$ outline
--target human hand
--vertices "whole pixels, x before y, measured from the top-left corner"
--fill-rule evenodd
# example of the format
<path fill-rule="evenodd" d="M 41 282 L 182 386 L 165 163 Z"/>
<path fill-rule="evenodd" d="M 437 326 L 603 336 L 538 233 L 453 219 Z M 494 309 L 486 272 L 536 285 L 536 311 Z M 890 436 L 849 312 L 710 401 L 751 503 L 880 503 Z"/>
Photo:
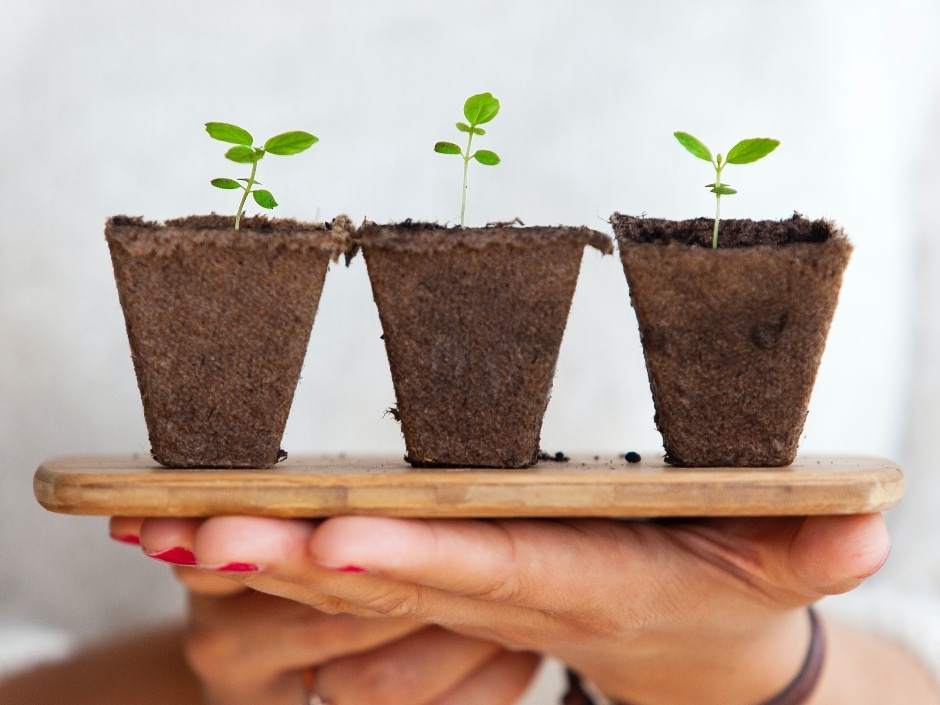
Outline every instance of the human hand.
<path fill-rule="evenodd" d="M 343 705 L 390 703 L 416 705 L 470 705 L 477 702 L 512 704 L 527 686 L 541 658 L 527 652 L 508 652 L 495 643 L 461 635 L 405 617 L 359 617 L 347 614 L 328 615 L 307 605 L 252 590 L 233 578 L 238 571 L 212 571 L 177 565 L 173 571 L 190 592 L 190 617 L 185 639 L 186 658 L 203 685 L 207 704 L 244 705 L 299 705 L 307 701 L 303 673 L 313 668 L 315 693 L 325 702 Z M 133 544 L 139 536 L 142 519 L 114 518 L 111 522 L 111 536 Z M 174 558 L 188 563 L 184 552 L 175 551 Z"/>
<path fill-rule="evenodd" d="M 237 577 L 246 585 L 333 613 L 414 618 L 507 647 L 554 655 L 595 682 L 607 695 L 630 703 L 757 703 L 779 691 L 799 669 L 807 647 L 809 626 L 803 607 L 824 596 L 849 590 L 879 568 L 888 553 L 888 537 L 880 515 L 871 516 L 636 522 L 601 520 L 422 520 L 343 516 L 319 522 L 224 516 L 199 522 L 147 520 L 142 535 L 144 548 L 152 553 L 179 546 L 191 547 L 200 564 L 211 567 L 237 561 L 253 568 Z"/>

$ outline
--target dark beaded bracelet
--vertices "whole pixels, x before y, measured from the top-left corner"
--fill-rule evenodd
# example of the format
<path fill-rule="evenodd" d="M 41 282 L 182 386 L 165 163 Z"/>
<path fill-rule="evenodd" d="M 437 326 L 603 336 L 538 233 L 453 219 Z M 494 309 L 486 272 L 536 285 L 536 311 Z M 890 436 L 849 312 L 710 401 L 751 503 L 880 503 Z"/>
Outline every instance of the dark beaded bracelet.
<path fill-rule="evenodd" d="M 594 701 L 585 691 L 580 676 L 569 668 L 566 671 L 568 685 L 567 690 L 562 700 L 562 705 L 595 705 Z"/>
<path fill-rule="evenodd" d="M 791 682 L 779 693 L 758 705 L 804 705 L 817 686 L 822 671 L 826 650 L 826 635 L 816 611 L 811 606 L 808 610 L 811 630 L 809 647 L 801 669 Z M 561 705 L 595 705 L 594 701 L 586 692 L 579 675 L 569 668 L 567 672 L 568 688 Z"/>

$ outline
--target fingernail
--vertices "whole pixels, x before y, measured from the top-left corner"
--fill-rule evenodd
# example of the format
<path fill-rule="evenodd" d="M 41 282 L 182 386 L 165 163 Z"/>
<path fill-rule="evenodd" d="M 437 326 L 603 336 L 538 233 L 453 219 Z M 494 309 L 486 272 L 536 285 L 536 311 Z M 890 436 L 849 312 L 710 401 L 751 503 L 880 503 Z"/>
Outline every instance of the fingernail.
<path fill-rule="evenodd" d="M 195 556 L 192 551 L 183 547 L 175 547 L 156 552 L 144 551 L 149 557 L 175 565 L 182 566 L 194 566 L 198 564 Z"/>
<path fill-rule="evenodd" d="M 139 536 L 131 534 L 126 535 L 111 535 L 112 539 L 119 542 L 132 545 L 140 545 L 140 540 Z"/>
<path fill-rule="evenodd" d="M 260 568 L 256 564 L 241 562 L 231 562 L 219 567 L 215 567 L 210 569 L 219 572 L 234 572 L 238 573 L 259 572 Z"/>
<path fill-rule="evenodd" d="M 347 565 L 335 568 L 332 568 L 332 570 L 339 572 L 355 574 L 361 574 L 366 573 L 369 571 L 362 567 L 354 565 Z"/>
<path fill-rule="evenodd" d="M 883 557 L 875 569 L 869 572 L 865 575 L 859 577 L 864 579 L 870 577 L 881 570 L 887 562 L 890 556 L 891 549 L 890 545 L 884 553 Z"/>

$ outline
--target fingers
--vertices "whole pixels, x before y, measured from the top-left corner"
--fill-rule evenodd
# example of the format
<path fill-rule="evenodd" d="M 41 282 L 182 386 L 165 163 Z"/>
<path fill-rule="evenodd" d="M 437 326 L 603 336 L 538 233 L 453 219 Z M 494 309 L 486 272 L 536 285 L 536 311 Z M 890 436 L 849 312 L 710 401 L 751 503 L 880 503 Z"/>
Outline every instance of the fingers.
<path fill-rule="evenodd" d="M 700 581 L 730 581 L 726 587 L 759 592 L 790 604 L 809 603 L 823 595 L 849 590 L 883 564 L 890 545 L 884 521 L 880 515 L 834 517 L 700 520 L 659 524 L 597 520 L 563 521 L 514 520 L 510 521 L 428 520 L 363 517 L 337 517 L 320 523 L 245 517 L 223 517 L 200 522 L 189 520 L 146 521 L 140 532 L 145 551 L 157 557 L 183 549 L 197 550 L 201 567 L 217 570 L 237 568 L 263 577 L 247 577 L 245 581 L 264 589 L 333 611 L 350 608 L 344 601 L 359 599 L 333 587 L 350 585 L 337 576 L 367 574 L 373 588 L 379 578 L 468 598 L 545 611 L 598 608 L 594 596 L 609 603 L 611 594 L 628 594 L 632 606 L 667 585 L 679 589 L 694 575 Z M 382 604 L 373 604 L 376 614 L 389 611 Z M 658 581 L 640 578 L 656 573 Z"/>
<path fill-rule="evenodd" d="M 225 600 L 194 595 L 190 605 L 190 629 L 187 639 L 187 652 L 194 669 L 209 681 L 227 684 L 234 690 L 252 688 L 278 674 L 297 671 L 313 664 L 319 664 L 378 647 L 423 629 L 424 625 L 409 620 L 365 619 L 347 615 L 326 615 L 301 604 L 248 590 L 243 594 Z"/>
<path fill-rule="evenodd" d="M 204 521 L 190 540 L 200 568 L 217 571 L 230 571 L 228 575 L 254 589 L 305 604 L 331 614 L 344 612 L 366 616 L 383 616 L 373 610 L 348 603 L 322 588 L 337 579 L 337 573 L 316 566 L 310 559 L 308 549 L 309 539 L 316 526 L 316 522 L 255 517 L 218 517 Z M 151 523 L 146 522 L 143 544 L 148 548 L 152 537 L 156 546 L 167 546 L 174 527 L 160 527 L 160 536 L 151 537 L 146 531 Z"/>
<path fill-rule="evenodd" d="M 336 576 L 332 572 L 318 567 L 310 561 L 307 548 L 308 539 L 316 524 L 308 521 L 274 519 L 258 517 L 219 517 L 205 520 L 185 519 L 146 519 L 140 530 L 142 550 L 150 557 L 194 570 L 177 573 L 191 587 L 202 592 L 226 591 L 224 587 L 212 580 L 215 575 L 273 595 L 296 601 L 328 613 L 345 612 L 367 616 L 381 616 L 377 611 L 349 603 L 319 589 L 320 584 Z"/>
<path fill-rule="evenodd" d="M 866 578 L 878 571 L 887 559 L 890 549 L 890 539 L 884 517 L 878 514 L 841 517 L 810 517 L 804 523 L 791 544 L 790 555 L 794 571 L 810 586 L 821 594 L 839 594 L 855 588 Z"/>
<path fill-rule="evenodd" d="M 316 693 L 329 702 L 370 705 L 405 702 L 420 705 L 436 700 L 445 704 L 453 694 L 457 702 L 510 703 L 531 677 L 537 659 L 531 655 L 513 654 L 511 659 L 498 658 L 503 653 L 497 645 L 407 620 L 367 619 L 345 615 L 326 615 L 297 603 L 253 592 L 223 600 L 194 596 L 191 605 L 191 627 L 185 643 L 188 660 L 204 685 L 209 704 L 302 703 L 301 674 L 309 665 L 317 666 Z M 498 693 L 495 698 L 479 699 L 481 693 Z M 467 699 L 475 692 L 477 700 Z"/>
<path fill-rule="evenodd" d="M 183 567 L 195 562 L 188 547 L 190 542 L 189 538 L 198 526 L 198 520 L 171 520 L 164 525 L 163 536 L 158 537 L 170 548 L 147 555 L 165 560 L 173 565 L 176 577 L 191 591 L 195 593 L 220 597 L 233 595 L 246 590 L 243 586 L 221 576 L 190 568 Z M 140 545 L 144 519 L 133 517 L 112 517 L 110 521 L 109 534 L 116 540 L 133 545 Z"/>
<path fill-rule="evenodd" d="M 294 669 L 271 676 L 275 662 L 259 661 L 268 668 L 267 684 L 296 699 L 298 659 L 320 665 L 320 696 L 344 704 L 384 702 L 378 684 L 398 702 L 472 703 L 475 693 L 470 670 L 521 684 L 520 661 L 511 661 L 485 640 L 513 650 L 552 653 L 598 682 L 608 677 L 611 692 L 641 687 L 643 679 L 666 677 L 684 663 L 697 659 L 702 671 L 722 678 L 727 663 L 780 663 L 779 646 L 800 643 L 806 615 L 800 608 L 827 594 L 850 589 L 880 566 L 888 552 L 888 537 L 881 516 L 749 518 L 648 522 L 599 520 L 430 520 L 339 516 L 319 522 L 249 517 L 146 521 L 139 530 L 143 550 L 156 557 L 182 547 L 201 569 L 231 570 L 246 586 L 313 606 L 322 612 L 395 617 L 412 626 L 421 621 L 446 627 L 397 636 L 394 643 L 358 642 L 361 653 L 333 654 L 332 658 L 301 648 L 285 659 Z M 218 701 L 229 703 L 251 688 L 245 671 L 207 680 L 242 684 L 243 688 L 224 692 Z M 661 673 L 651 675 L 645 659 L 649 653 L 670 654 Z M 610 676 L 610 663 L 645 664 L 631 676 Z M 255 681 L 256 701 L 275 702 L 276 692 L 260 693 L 261 681 Z M 459 651 L 461 667 L 445 667 Z M 430 678 L 421 668 L 433 663 Z M 443 639 L 454 639 L 450 651 Z M 184 571 L 183 580 L 197 579 Z"/>
<path fill-rule="evenodd" d="M 111 517 L 109 523 L 109 534 L 111 538 L 117 541 L 134 545 L 140 545 L 140 540 L 139 535 L 140 531 L 140 527 L 143 522 L 143 518 L 133 517 Z"/>
<path fill-rule="evenodd" d="M 884 518 L 879 514 L 752 519 L 725 519 L 678 523 L 670 527 L 677 539 L 702 560 L 717 566 L 740 582 L 784 604 L 801 605 L 812 603 L 824 596 L 852 589 L 879 569 L 887 558 L 890 542 Z"/>
<path fill-rule="evenodd" d="M 398 705 L 403 702 L 418 705 L 510 705 L 516 702 L 532 681 L 541 659 L 537 654 L 480 648 L 473 640 L 460 641 L 460 637 L 432 628 L 380 651 L 326 665 L 318 670 L 316 691 L 325 701 L 353 705 Z"/>
<path fill-rule="evenodd" d="M 478 705 L 483 702 L 489 705 L 510 705 L 517 702 L 533 680 L 541 659 L 538 655 L 530 652 L 518 652 L 502 651 L 450 691 L 428 705 Z"/>
<path fill-rule="evenodd" d="M 331 662 L 318 669 L 316 691 L 326 702 L 378 705 L 382 703 L 427 703 L 443 696 L 502 651 L 498 646 L 489 642 L 460 636 L 437 627 L 428 627 L 403 639 L 365 653 Z"/>
<path fill-rule="evenodd" d="M 234 595 L 245 590 L 243 586 L 229 579 L 194 569 L 174 565 L 174 572 L 178 580 L 186 586 L 191 592 L 221 597 Z M 126 544 L 139 546 L 141 542 L 140 536 L 144 519 L 137 517 L 111 517 L 109 524 L 109 533 L 112 539 Z M 173 546 L 185 546 L 188 542 L 175 541 L 171 539 Z M 195 530 L 196 523 L 189 525 L 190 530 Z M 179 550 L 174 554 L 179 557 Z"/>
<path fill-rule="evenodd" d="M 175 565 L 188 566 L 196 566 L 196 560 L 193 551 L 193 538 L 198 528 L 205 520 L 197 519 L 175 519 L 146 520 L 142 523 L 139 534 L 142 550 L 149 556 Z"/>
<path fill-rule="evenodd" d="M 215 598 L 230 597 L 246 592 L 248 588 L 239 582 L 230 578 L 207 572 L 197 568 L 173 566 L 173 570 L 176 577 L 192 594 Z"/>
<path fill-rule="evenodd" d="M 363 575 L 357 566 L 347 565 L 333 569 L 320 567 L 310 559 L 309 544 L 317 525 L 312 522 L 254 517 L 218 517 L 199 523 L 196 532 L 193 525 L 184 520 L 148 520 L 141 531 L 143 548 L 148 554 L 158 557 L 181 546 L 191 546 L 199 568 L 219 570 L 232 565 L 250 567 L 248 571 L 225 574 L 253 589 L 299 602 L 330 614 L 345 613 L 373 617 L 408 617 L 428 622 L 444 623 L 451 628 L 492 640 L 504 636 L 502 628 L 493 625 L 513 624 L 515 639 L 500 641 L 515 646 L 528 644 L 543 634 L 549 617 L 537 610 L 523 610 L 518 614 L 501 602 L 483 602 L 470 598 L 463 599 L 424 586 L 392 580 L 376 575 Z"/>
<path fill-rule="evenodd" d="M 462 596 L 530 608 L 552 611 L 571 609 L 574 594 L 582 607 L 595 607 L 595 596 L 609 601 L 611 592 L 604 587 L 617 587 L 635 571 L 650 567 L 650 555 L 637 540 L 638 524 L 602 520 L 560 521 L 515 520 L 509 521 L 423 520 L 359 517 L 339 517 L 325 521 L 311 537 L 310 554 L 314 562 L 329 567 L 351 566 L 358 570 L 401 581 L 415 583 Z M 664 551 L 656 559 L 669 559 Z M 589 584 L 597 590 L 584 590 Z"/>
<path fill-rule="evenodd" d="M 219 517 L 210 519 L 144 519 L 139 532 L 142 549 L 148 556 L 178 565 L 194 566 L 204 570 L 235 573 L 253 573 L 261 571 L 272 560 L 290 564 L 308 562 L 306 543 L 315 523 L 301 520 L 284 520 L 255 517 Z"/>
<path fill-rule="evenodd" d="M 600 520 L 538 521 L 423 520 L 367 517 L 337 517 L 320 522 L 224 516 L 193 525 L 182 522 L 145 523 L 141 532 L 145 551 L 160 551 L 178 544 L 191 545 L 201 565 L 217 569 L 233 563 L 253 568 L 238 579 L 253 588 L 308 604 L 326 612 L 409 617 L 495 641 L 511 648 L 553 651 L 558 642 L 574 645 L 591 633 L 613 642 L 643 633 L 651 638 L 671 638 L 690 628 L 707 632 L 716 623 L 735 635 L 750 632 L 770 618 L 813 602 L 825 594 L 851 588 L 880 565 L 888 548 L 883 520 L 878 515 L 866 517 L 728 519 L 654 523 Z"/>
<path fill-rule="evenodd" d="M 285 593 L 308 588 L 318 580 L 345 580 L 358 571 L 350 565 L 337 570 L 321 568 L 310 561 L 308 547 L 314 523 L 244 518 L 223 518 L 212 520 L 159 520 L 115 522 L 115 528 L 135 531 L 146 554 L 165 560 L 192 559 L 193 566 L 174 566 L 179 579 L 191 589 L 191 629 L 187 639 L 187 656 L 193 668 L 205 685 L 207 702 L 221 704 L 302 702 L 300 673 L 312 664 L 320 664 L 318 692 L 332 702 L 378 705 L 386 702 L 424 704 L 512 703 L 527 686 L 540 659 L 532 653 L 504 652 L 497 644 L 406 619 L 368 619 L 347 614 L 327 615 L 300 603 L 249 590 L 210 571 L 238 565 L 252 568 L 232 575 L 247 583 L 268 580 L 270 587 Z M 279 572 L 279 579 L 263 575 L 272 568 Z"/>
<path fill-rule="evenodd" d="M 767 594 L 790 595 L 799 605 L 812 603 L 824 596 L 853 589 L 882 566 L 889 552 L 890 540 L 884 518 L 879 514 L 765 519 L 727 519 L 685 523 L 675 527 L 676 534 L 698 555 L 711 562 L 724 565 L 727 571 L 759 587 Z M 703 541 L 688 540 L 694 536 Z"/>

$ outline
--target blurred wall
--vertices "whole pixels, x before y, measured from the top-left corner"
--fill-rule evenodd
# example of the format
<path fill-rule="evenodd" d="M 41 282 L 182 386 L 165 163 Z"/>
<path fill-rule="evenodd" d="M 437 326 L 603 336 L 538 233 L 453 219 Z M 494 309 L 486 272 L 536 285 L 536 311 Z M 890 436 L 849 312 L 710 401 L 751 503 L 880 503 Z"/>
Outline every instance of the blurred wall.
<path fill-rule="evenodd" d="M 917 296 L 917 275 L 937 276 L 940 265 L 926 204 L 936 192 L 938 168 L 920 157 L 936 115 L 938 6 L 931 0 L 901 0 L 893 3 L 799 0 L 784 3 L 590 0 L 422 1 L 146 2 L 34 0 L 0 5 L 0 196 L 4 206 L 0 224 L 0 620 L 38 621 L 89 636 L 179 612 L 181 596 L 164 568 L 106 540 L 104 519 L 53 516 L 32 500 L 31 475 L 43 458 L 66 453 L 146 451 L 149 447 L 102 230 L 109 214 L 124 213 L 156 219 L 235 208 L 233 195 L 208 186 L 212 177 L 240 175 L 202 128 L 208 119 L 238 123 L 262 138 L 290 129 L 311 130 L 322 141 L 302 156 L 262 161 L 259 176 L 282 203 L 275 214 L 312 220 L 347 213 L 354 218 L 455 220 L 459 211 L 459 161 L 432 153 L 434 141 L 453 138 L 464 98 L 487 89 L 501 99 L 502 110 L 483 138 L 504 160 L 500 167 L 471 171 L 469 223 L 518 218 L 529 224 L 582 224 L 605 230 L 612 211 L 683 219 L 712 213 L 708 167 L 683 152 L 670 133 L 688 130 L 720 152 L 746 136 L 777 136 L 783 145 L 764 162 L 724 172 L 740 194 L 723 202 L 723 217 L 829 217 L 843 225 L 856 245 L 813 401 L 802 449 L 908 458 L 915 446 L 922 465 L 936 447 L 931 431 L 937 419 L 937 316 L 923 299 L 938 300 L 935 282 Z M 635 323 L 618 260 L 587 253 L 542 435 L 545 449 L 570 452 L 660 449 Z M 284 444 L 290 452 L 404 452 L 397 425 L 383 414 L 394 398 L 362 259 L 330 271 Z M 895 519 L 915 544 L 924 529 L 922 505 L 905 523 L 902 507 Z M 930 387 L 912 383 L 911 364 L 930 370 Z M 922 468 L 909 468 L 911 487 L 920 487 Z M 919 409 L 919 432 L 908 422 L 911 405 Z"/>

